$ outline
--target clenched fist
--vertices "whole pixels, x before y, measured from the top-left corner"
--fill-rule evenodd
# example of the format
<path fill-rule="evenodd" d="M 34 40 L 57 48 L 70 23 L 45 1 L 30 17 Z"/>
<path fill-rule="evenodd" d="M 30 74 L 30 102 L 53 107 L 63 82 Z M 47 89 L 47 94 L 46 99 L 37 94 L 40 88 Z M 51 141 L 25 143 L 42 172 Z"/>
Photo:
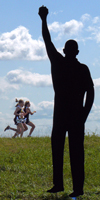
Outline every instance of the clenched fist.
<path fill-rule="evenodd" d="M 39 8 L 39 12 L 38 13 L 40 17 L 42 20 L 46 18 L 48 14 L 48 9 L 44 6 L 43 6 Z"/>

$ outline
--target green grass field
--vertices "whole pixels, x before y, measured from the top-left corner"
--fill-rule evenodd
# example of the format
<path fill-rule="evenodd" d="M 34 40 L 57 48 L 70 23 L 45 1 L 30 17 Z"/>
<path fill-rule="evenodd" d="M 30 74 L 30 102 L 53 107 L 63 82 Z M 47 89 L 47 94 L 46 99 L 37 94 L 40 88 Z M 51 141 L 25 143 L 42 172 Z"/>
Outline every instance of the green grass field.
<path fill-rule="evenodd" d="M 51 146 L 50 137 L 36 137 L 34 138 L 18 138 L 14 139 L 10 138 L 0 138 L 0 200 L 48 200 L 57 199 L 66 200 L 70 199 L 67 195 L 72 192 L 72 184 L 70 167 L 69 156 L 68 143 L 68 139 L 66 138 L 65 150 L 64 157 L 64 183 L 65 191 L 57 194 L 49 194 L 45 192 L 52 187 L 52 167 Z M 100 137 L 94 135 L 92 136 L 85 136 L 85 181 L 84 190 L 85 194 L 77 199 L 92 200 L 100 200 Z"/>

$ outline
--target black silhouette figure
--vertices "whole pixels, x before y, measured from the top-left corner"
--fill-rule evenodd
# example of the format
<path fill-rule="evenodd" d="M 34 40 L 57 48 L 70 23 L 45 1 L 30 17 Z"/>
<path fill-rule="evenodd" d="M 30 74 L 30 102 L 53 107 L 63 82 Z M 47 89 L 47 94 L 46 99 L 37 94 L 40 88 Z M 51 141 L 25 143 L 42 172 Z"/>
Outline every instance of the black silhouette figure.
<path fill-rule="evenodd" d="M 43 6 L 39 8 L 39 14 L 41 18 L 42 22 L 42 33 L 46 48 L 47 53 L 51 63 L 51 71 L 53 84 L 55 95 L 54 104 L 54 108 L 53 125 L 51 141 L 52 147 L 53 171 L 53 183 L 54 187 L 46 192 L 55 193 L 64 190 L 63 183 L 63 163 L 64 145 L 65 141 L 66 131 L 68 131 L 69 147 L 71 168 L 73 184 L 73 192 L 68 196 L 75 197 L 83 194 L 84 176 L 84 125 L 92 106 L 94 99 L 94 90 L 93 83 L 88 67 L 85 65 L 80 63 L 76 58 L 79 52 L 77 42 L 74 40 L 70 40 L 65 43 L 64 51 L 65 57 L 64 57 L 57 51 L 52 42 L 47 25 L 47 21 L 48 9 Z M 83 103 L 85 92 L 86 96 L 85 103 Z"/>

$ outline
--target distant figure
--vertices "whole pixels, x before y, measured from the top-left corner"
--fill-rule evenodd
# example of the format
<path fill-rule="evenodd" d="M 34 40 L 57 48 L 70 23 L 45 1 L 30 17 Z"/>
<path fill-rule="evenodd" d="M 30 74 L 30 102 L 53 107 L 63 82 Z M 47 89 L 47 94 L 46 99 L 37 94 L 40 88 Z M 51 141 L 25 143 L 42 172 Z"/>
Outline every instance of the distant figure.
<path fill-rule="evenodd" d="M 21 137 L 23 136 L 23 132 L 27 130 L 28 129 L 25 123 L 24 118 L 24 114 L 23 116 L 24 112 L 23 110 L 24 102 L 21 98 L 20 100 L 15 99 L 16 102 L 18 102 L 16 106 L 15 105 L 16 108 L 14 114 L 15 115 L 14 120 L 15 124 L 17 127 L 17 129 L 13 128 L 8 125 L 4 130 L 4 131 L 9 130 L 11 130 L 16 131 L 13 137 L 14 138 L 20 134 L 20 138 Z"/>
<path fill-rule="evenodd" d="M 54 103 L 54 108 L 53 125 L 51 141 L 52 145 L 53 172 L 53 181 L 54 187 L 46 192 L 55 193 L 64 190 L 63 181 L 63 161 L 64 145 L 65 141 L 66 131 L 68 131 L 69 147 L 71 168 L 73 184 L 73 192 L 68 196 L 72 197 L 76 197 L 83 194 L 84 174 L 84 125 L 92 106 L 94 99 L 94 90 L 93 83 L 88 67 L 85 65 L 80 63 L 76 58 L 79 52 L 77 42 L 74 40 L 68 40 L 65 44 L 63 51 L 65 55 L 65 58 L 58 52 L 52 42 L 47 25 L 47 20 L 48 9 L 43 6 L 39 8 L 39 14 L 41 18 L 42 22 L 42 33 L 46 48 L 47 53 L 51 63 L 51 71 L 54 90 L 55 94 Z M 86 92 L 86 97 L 84 105 L 83 104 L 84 96 Z"/>
<path fill-rule="evenodd" d="M 30 121 L 29 120 L 29 114 L 33 115 L 33 114 L 37 112 L 35 111 L 31 112 L 30 107 L 29 109 L 30 105 L 30 103 L 31 102 L 27 101 L 26 100 L 24 109 L 25 115 L 24 113 L 25 119 L 25 123 L 30 126 L 31 126 L 31 127 L 28 137 L 31 137 L 31 135 L 35 128 L 35 125 Z"/>
<path fill-rule="evenodd" d="M 29 109 L 30 105 L 30 102 L 28 101 L 27 100 L 24 105 L 24 102 L 21 98 L 20 100 L 15 99 L 16 102 L 18 102 L 17 106 L 16 104 L 16 109 L 14 113 L 15 116 L 14 121 L 17 126 L 17 129 L 13 128 L 8 125 L 4 130 L 4 131 L 9 130 L 11 130 L 16 131 L 13 137 L 14 138 L 20 134 L 21 138 L 23 135 L 23 131 L 24 133 L 27 129 L 28 131 L 28 129 L 27 125 L 31 126 L 31 127 L 28 137 L 31 137 L 31 135 L 34 129 L 35 129 L 35 125 L 31 122 L 29 120 L 29 114 L 33 115 L 33 114 L 37 112 L 35 111 L 31 112 L 30 107 Z M 23 107 L 24 106 L 24 109 Z"/>

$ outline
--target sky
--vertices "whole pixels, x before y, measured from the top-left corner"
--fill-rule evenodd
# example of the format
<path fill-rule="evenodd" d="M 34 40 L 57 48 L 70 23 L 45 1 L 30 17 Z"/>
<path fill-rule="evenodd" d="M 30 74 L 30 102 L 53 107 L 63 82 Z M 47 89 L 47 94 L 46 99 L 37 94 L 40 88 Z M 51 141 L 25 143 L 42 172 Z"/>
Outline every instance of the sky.
<path fill-rule="evenodd" d="M 14 116 L 13 114 L 15 109 L 15 98 L 26 100 L 30 100 L 31 104 L 31 110 L 37 112 L 29 119 L 37 126 L 32 136 L 50 136 L 52 128 L 52 123 L 54 100 L 54 93 L 52 85 L 50 63 L 45 50 L 45 46 L 42 38 L 41 29 L 41 21 L 38 14 L 39 7 L 43 5 L 49 9 L 48 19 L 47 19 L 49 30 L 51 35 L 52 41 L 59 52 L 63 54 L 62 50 L 66 41 L 69 39 L 74 39 L 78 42 L 79 48 L 79 54 L 77 58 L 80 62 L 85 64 L 89 67 L 94 84 L 95 92 L 95 100 L 93 106 L 86 123 L 86 133 L 93 132 L 100 134 L 100 1 L 98 0 L 62 0 L 53 1 L 49 0 L 4 0 L 0 2 L 0 137 L 10 137 L 15 133 L 11 130 L 4 132 L 4 128 L 9 124 L 11 127 L 15 127 L 13 120 Z M 23 133 L 25 137 L 28 133 Z"/>

